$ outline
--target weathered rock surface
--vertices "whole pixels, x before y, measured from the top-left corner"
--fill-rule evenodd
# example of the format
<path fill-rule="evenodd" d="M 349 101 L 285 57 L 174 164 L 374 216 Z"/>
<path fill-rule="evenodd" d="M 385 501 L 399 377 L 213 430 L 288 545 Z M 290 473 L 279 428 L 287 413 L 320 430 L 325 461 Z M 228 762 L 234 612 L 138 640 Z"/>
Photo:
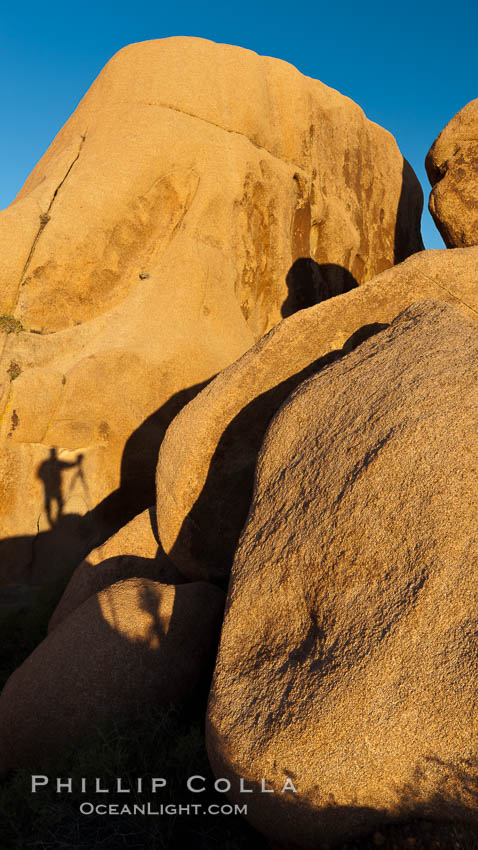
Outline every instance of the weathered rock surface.
<path fill-rule="evenodd" d="M 287 845 L 321 848 L 374 827 L 380 821 L 420 814 L 429 817 L 478 816 L 476 793 L 478 775 L 477 674 L 477 532 L 475 519 L 478 494 L 478 327 L 450 305 L 428 301 L 412 305 L 387 329 L 300 386 L 278 412 L 267 433 L 258 462 L 254 499 L 233 567 L 217 665 L 208 710 L 208 750 L 215 775 L 233 779 L 232 798 L 237 799 L 238 775 L 258 787 L 263 777 L 276 794 L 248 794 L 248 816 L 256 827 Z M 298 792 L 279 793 L 289 776 Z"/>
<path fill-rule="evenodd" d="M 157 472 L 158 531 L 163 547 L 180 571 L 191 579 L 227 577 L 250 503 L 256 458 L 270 419 L 288 395 L 305 377 L 352 348 L 393 319 L 412 302 L 425 298 L 445 300 L 457 305 L 463 313 L 476 320 L 478 316 L 478 247 L 454 251 L 426 251 L 383 273 L 365 285 L 289 317 L 275 328 L 237 361 L 215 378 L 178 416 L 169 429 L 160 451 Z"/>
<path fill-rule="evenodd" d="M 50 620 L 49 631 L 53 629 L 90 596 L 120 581 L 135 577 L 148 579 L 165 584 L 183 583 L 184 579 L 164 553 L 158 542 L 156 527 L 155 508 L 153 507 L 138 515 L 103 544 L 91 552 L 88 556 L 75 570 Z"/>
<path fill-rule="evenodd" d="M 432 146 L 426 158 L 426 168 L 432 188 L 429 203 L 429 210 L 448 248 L 472 246 L 478 244 L 478 98 L 469 103 L 455 115 L 441 132 Z"/>
<path fill-rule="evenodd" d="M 237 358 L 287 313 L 366 280 L 419 248 L 420 188 L 390 134 L 370 121 L 352 101 L 279 60 L 260 57 L 250 51 L 197 39 L 174 38 L 127 46 L 109 62 L 41 160 L 12 205 L 0 215 L 0 313 L 2 320 L 0 371 L 0 537 L 13 539 L 3 563 L 9 581 L 41 580 L 64 561 L 66 538 L 73 566 L 108 535 L 153 502 L 157 450 L 169 421 L 204 382 Z M 43 472 L 52 446 L 56 451 L 48 485 Z M 37 530 L 48 537 L 38 543 Z"/>
<path fill-rule="evenodd" d="M 150 703 L 167 705 L 188 698 L 212 659 L 220 627 L 224 596 L 218 588 L 201 582 L 174 587 L 143 579 L 131 579 L 118 583 L 90 597 L 55 629 L 9 679 L 0 697 L 0 769 L 37 764 L 60 753 L 62 748 L 110 717 L 125 717 L 138 706 Z"/>

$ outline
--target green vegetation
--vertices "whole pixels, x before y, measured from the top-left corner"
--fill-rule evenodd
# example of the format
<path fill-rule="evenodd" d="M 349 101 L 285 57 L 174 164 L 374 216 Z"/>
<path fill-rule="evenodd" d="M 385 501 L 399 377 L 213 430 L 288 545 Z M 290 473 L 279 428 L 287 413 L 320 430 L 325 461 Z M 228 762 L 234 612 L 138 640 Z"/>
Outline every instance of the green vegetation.
<path fill-rule="evenodd" d="M 14 381 L 21 373 L 22 371 L 21 367 L 16 361 L 12 360 L 8 369 L 7 368 L 7 373 L 10 377 L 10 381 Z"/>
<path fill-rule="evenodd" d="M 24 330 L 22 323 L 11 314 L 9 313 L 0 314 L 0 332 L 7 333 L 7 334 L 14 333 L 18 333 Z"/>

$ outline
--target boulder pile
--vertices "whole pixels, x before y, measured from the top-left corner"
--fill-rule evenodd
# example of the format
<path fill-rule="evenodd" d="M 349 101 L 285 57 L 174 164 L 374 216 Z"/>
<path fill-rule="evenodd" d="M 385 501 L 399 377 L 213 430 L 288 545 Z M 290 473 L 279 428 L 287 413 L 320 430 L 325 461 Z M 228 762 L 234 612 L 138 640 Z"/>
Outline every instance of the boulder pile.
<path fill-rule="evenodd" d="M 159 446 L 170 421 L 206 382 L 239 357 L 284 317 L 329 295 L 349 290 L 420 249 L 421 188 L 390 133 L 369 120 L 355 103 L 320 82 L 303 76 L 292 65 L 239 48 L 193 38 L 171 38 L 127 46 L 110 60 L 38 164 L 11 206 L 0 214 L 0 538 L 15 538 L 17 544 L 0 552 L 0 583 L 43 581 L 69 569 L 128 520 L 155 502 L 154 475 Z"/>
<path fill-rule="evenodd" d="M 109 62 L 8 209 L 0 215 L 2 254 L 0 315 L 0 582 L 10 600 L 31 600 L 34 588 L 61 576 L 64 589 L 43 640 L 9 677 L 0 696 L 0 772 L 61 762 L 62 750 L 113 717 L 127 721 L 141 707 L 183 705 L 209 689 L 205 738 L 213 774 L 230 784 L 230 801 L 247 804 L 247 819 L 276 847 L 325 850 L 391 822 L 423 817 L 478 822 L 477 616 L 478 384 L 478 185 L 476 179 L 477 100 L 465 107 L 440 134 L 426 158 L 432 189 L 430 208 L 450 250 L 424 251 L 419 230 L 422 190 L 391 135 L 370 121 L 353 102 L 281 61 L 198 39 L 173 38 L 126 47 Z"/>
<path fill-rule="evenodd" d="M 168 430 L 160 451 L 157 469 L 157 524 L 162 545 L 179 570 L 192 580 L 227 577 L 251 500 L 255 463 L 267 426 L 273 415 L 292 390 L 307 377 L 337 359 L 388 325 L 399 312 L 415 301 L 428 298 L 446 301 L 458 307 L 463 314 L 476 319 L 478 315 L 478 252 L 477 248 L 451 252 L 437 250 L 421 252 L 378 276 L 364 286 L 300 312 L 279 324 L 238 360 L 226 369 L 178 415 Z"/>

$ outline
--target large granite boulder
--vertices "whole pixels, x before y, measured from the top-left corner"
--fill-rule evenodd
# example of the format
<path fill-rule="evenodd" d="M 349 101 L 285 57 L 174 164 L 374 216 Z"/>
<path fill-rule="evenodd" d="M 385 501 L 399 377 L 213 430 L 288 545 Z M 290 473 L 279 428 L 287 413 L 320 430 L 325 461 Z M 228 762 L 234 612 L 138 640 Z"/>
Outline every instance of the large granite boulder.
<path fill-rule="evenodd" d="M 39 766 L 45 760 L 59 756 L 63 747 L 77 740 L 105 721 L 125 718 L 145 704 L 164 705 L 181 702 L 189 697 L 212 662 L 219 632 L 225 595 L 214 586 L 201 582 L 174 587 L 145 579 L 130 579 L 116 584 L 90 597 L 55 628 L 8 680 L 0 697 L 0 770 L 29 765 Z"/>
<path fill-rule="evenodd" d="M 354 102 L 285 63 L 243 49 L 192 38 L 174 38 L 127 46 L 112 58 L 64 126 L 13 203 L 0 217 L 0 524 L 0 537 L 9 539 L 1 554 L 2 571 L 8 581 L 44 581 L 53 571 L 76 565 L 92 548 L 154 501 L 154 472 L 159 444 L 172 418 L 209 378 L 238 358 L 281 318 L 299 308 L 361 283 L 420 248 L 421 189 L 390 134 L 369 120 Z"/>
<path fill-rule="evenodd" d="M 306 377 L 347 352 L 395 318 L 399 312 L 416 300 L 430 298 L 448 300 L 473 319 L 478 319 L 478 248 L 452 251 L 425 251 L 383 273 L 365 285 L 291 316 L 276 327 L 237 361 L 225 370 L 182 410 L 170 427 L 160 450 L 157 471 L 157 523 L 162 545 L 178 569 L 188 578 L 227 578 L 242 527 L 246 519 L 251 499 L 255 463 L 268 423 L 287 396 Z"/>
<path fill-rule="evenodd" d="M 428 301 L 412 305 L 387 329 L 301 385 L 278 412 L 267 433 L 258 461 L 253 502 L 234 562 L 207 721 L 208 752 L 216 776 L 230 779 L 232 800 L 247 802 L 250 822 L 283 845 L 318 850 L 371 829 L 383 821 L 420 816 L 432 818 L 469 817 L 478 822 L 477 610 L 478 606 L 476 505 L 478 498 L 478 327 L 450 305 Z M 240 793 L 240 779 L 257 793 Z M 270 793 L 260 793 L 263 779 Z"/>
<path fill-rule="evenodd" d="M 453 117 L 439 135 L 427 155 L 425 165 L 432 188 L 429 201 L 429 210 L 448 248 L 472 246 L 478 244 L 478 98 L 469 103 Z"/>

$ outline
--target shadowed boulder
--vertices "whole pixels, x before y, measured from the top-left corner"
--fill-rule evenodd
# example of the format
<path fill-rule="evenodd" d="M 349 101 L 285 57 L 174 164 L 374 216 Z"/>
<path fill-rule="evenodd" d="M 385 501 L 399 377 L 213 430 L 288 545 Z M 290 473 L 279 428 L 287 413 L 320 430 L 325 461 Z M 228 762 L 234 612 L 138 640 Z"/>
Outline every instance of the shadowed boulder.
<path fill-rule="evenodd" d="M 90 597 L 52 631 L 8 680 L 0 697 L 0 769 L 39 764 L 58 755 L 65 744 L 77 740 L 108 718 L 126 718 L 142 704 L 166 705 L 184 701 L 190 696 L 212 661 L 220 626 L 224 600 L 223 593 L 216 587 L 200 582 L 177 587 L 139 578 L 119 582 Z"/>

